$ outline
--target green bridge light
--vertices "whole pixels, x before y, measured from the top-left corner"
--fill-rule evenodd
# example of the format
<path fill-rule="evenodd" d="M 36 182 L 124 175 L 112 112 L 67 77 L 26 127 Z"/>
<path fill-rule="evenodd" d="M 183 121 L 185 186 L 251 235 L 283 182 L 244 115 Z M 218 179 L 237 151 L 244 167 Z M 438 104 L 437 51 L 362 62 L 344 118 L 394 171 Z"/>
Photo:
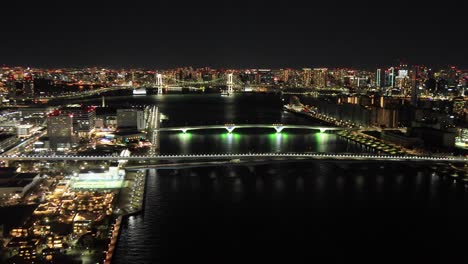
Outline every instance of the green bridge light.
<path fill-rule="evenodd" d="M 180 139 L 190 139 L 192 136 L 192 134 L 187 132 L 181 132 L 183 133 L 179 133 L 178 135 Z"/>

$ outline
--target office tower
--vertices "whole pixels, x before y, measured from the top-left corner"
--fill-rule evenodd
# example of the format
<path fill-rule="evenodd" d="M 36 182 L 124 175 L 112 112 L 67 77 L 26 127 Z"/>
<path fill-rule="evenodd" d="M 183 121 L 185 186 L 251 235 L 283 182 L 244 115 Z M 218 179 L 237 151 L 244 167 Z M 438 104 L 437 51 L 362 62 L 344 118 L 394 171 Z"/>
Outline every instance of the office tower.
<path fill-rule="evenodd" d="M 96 112 L 94 106 L 81 106 L 77 105 L 75 106 L 70 106 L 62 108 L 61 107 L 61 111 L 68 114 L 73 115 L 73 129 L 74 133 L 81 137 L 88 137 L 89 133 L 93 131 L 95 127 Z"/>
<path fill-rule="evenodd" d="M 29 71 L 29 67 L 24 73 L 23 82 L 22 92 L 23 96 L 27 97 L 31 97 L 34 96 L 34 87 L 33 76 L 31 72 Z"/>
<path fill-rule="evenodd" d="M 282 69 L 281 76 L 281 80 L 286 83 L 287 83 L 289 79 L 290 71 L 289 69 Z"/>
<path fill-rule="evenodd" d="M 54 150 L 64 150 L 69 148 L 73 145 L 74 141 L 73 130 L 73 116 L 69 115 L 61 114 L 58 110 L 52 114 L 48 116 L 47 120 L 48 130 L 48 135 L 50 143 L 50 148 Z"/>
<path fill-rule="evenodd" d="M 394 67 L 391 67 L 385 71 L 385 87 L 389 87 L 393 88 L 395 85 L 395 71 Z"/>
<path fill-rule="evenodd" d="M 327 79 L 328 69 L 326 68 L 314 68 L 313 71 L 313 82 L 315 87 L 319 88 L 323 88 L 327 86 Z"/>
<path fill-rule="evenodd" d="M 412 74 L 412 78 L 411 97 L 411 105 L 416 106 L 417 106 L 418 98 L 418 82 L 419 68 L 418 66 L 414 66 L 413 69 Z"/>
<path fill-rule="evenodd" d="M 304 87 L 309 87 L 311 84 L 311 68 L 303 68 L 303 74 L 302 79 Z"/>
<path fill-rule="evenodd" d="M 144 130 L 146 126 L 145 125 L 144 111 L 141 109 L 117 109 L 117 126 L 120 128 L 127 128 L 131 129 Z"/>
<path fill-rule="evenodd" d="M 376 78 L 376 87 L 380 88 L 381 86 L 381 69 L 377 69 Z"/>
<path fill-rule="evenodd" d="M 28 97 L 30 97 L 34 96 L 34 84 L 32 79 L 24 79 L 23 84 L 23 96 Z"/>
<path fill-rule="evenodd" d="M 15 98 L 17 94 L 16 82 L 14 77 L 13 75 L 9 75 L 7 80 L 6 87 L 7 85 L 8 94 L 9 98 Z"/>

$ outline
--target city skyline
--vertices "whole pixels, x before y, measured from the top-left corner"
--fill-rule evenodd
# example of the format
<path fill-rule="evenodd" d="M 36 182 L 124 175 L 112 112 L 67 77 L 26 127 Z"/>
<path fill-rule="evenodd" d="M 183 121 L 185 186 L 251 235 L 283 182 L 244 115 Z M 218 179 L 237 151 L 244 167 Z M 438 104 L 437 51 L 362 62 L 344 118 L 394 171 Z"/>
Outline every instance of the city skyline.
<path fill-rule="evenodd" d="M 318 66 L 311 65 L 307 65 L 303 67 L 291 67 L 287 65 L 283 67 L 262 67 L 258 65 L 250 67 L 214 67 L 210 65 L 194 66 L 196 65 L 184 65 L 162 68 L 148 66 L 142 67 L 132 67 L 129 65 L 120 67 L 114 66 L 108 66 L 101 64 L 78 66 L 60 67 L 59 65 L 47 67 L 43 66 L 37 66 L 32 64 L 14 65 L 1 64 L 0 68 L 13 70 L 15 69 L 46 70 L 50 71 L 59 70 L 89 70 L 93 69 L 96 70 L 112 70 L 116 71 L 121 70 L 131 70 L 154 71 L 162 71 L 182 69 L 205 70 L 205 69 L 221 71 L 237 70 L 235 71 L 244 70 L 284 70 L 289 69 L 294 70 L 315 69 L 319 69 L 323 68 L 337 70 L 362 71 L 374 71 L 378 69 L 382 69 L 394 67 L 395 68 L 410 68 L 414 66 L 425 67 L 434 71 L 444 70 L 452 68 L 463 72 L 468 71 L 468 67 L 463 68 L 458 65 L 448 63 L 439 65 L 439 66 L 414 63 L 407 63 L 407 61 L 401 60 L 402 61 L 397 61 L 393 64 L 385 64 L 377 65 L 374 67 L 347 67 L 316 65 Z"/>
<path fill-rule="evenodd" d="M 468 263 L 465 248 L 468 232 L 458 224 L 467 222 L 468 155 L 468 36 L 465 32 L 467 3 L 416 1 L 190 1 L 43 1 L 8 1 L 1 4 L 0 15 L 0 263 L 128 264 L 133 263 L 353 263 Z"/>

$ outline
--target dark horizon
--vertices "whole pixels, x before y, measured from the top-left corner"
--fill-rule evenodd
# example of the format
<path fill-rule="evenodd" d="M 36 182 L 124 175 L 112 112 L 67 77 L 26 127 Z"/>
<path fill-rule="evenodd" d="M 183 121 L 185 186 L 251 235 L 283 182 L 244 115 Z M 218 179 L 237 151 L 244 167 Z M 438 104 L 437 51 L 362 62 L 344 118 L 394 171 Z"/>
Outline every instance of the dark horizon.
<path fill-rule="evenodd" d="M 221 67 L 216 67 L 209 65 L 180 65 L 172 67 L 163 68 L 159 68 L 148 66 L 135 66 L 131 67 L 127 66 L 99 65 L 92 65 L 60 66 L 48 66 L 26 65 L 8 65 L 4 64 L 0 67 L 13 68 L 20 68 L 43 69 L 49 70 L 62 69 L 72 69 L 99 68 L 103 69 L 112 70 L 134 70 L 157 71 L 163 71 L 181 68 L 187 68 L 191 67 L 194 69 L 200 69 L 206 67 L 215 70 L 238 70 L 265 69 L 276 70 L 285 69 L 300 70 L 303 68 L 310 68 L 312 69 L 317 68 L 340 69 L 346 69 L 362 71 L 369 71 L 371 72 L 377 69 L 381 69 L 383 70 L 393 66 L 398 67 L 398 62 L 393 65 L 383 65 L 372 67 L 357 68 L 349 67 L 339 67 L 331 65 L 329 66 L 318 65 L 316 66 L 290 67 L 285 66 L 283 67 L 254 67 L 256 66 L 248 67 L 232 67 L 232 68 L 220 66 Z M 430 65 L 423 65 L 415 63 L 416 64 L 408 64 L 409 69 L 413 65 L 422 66 L 426 66 L 435 71 L 447 69 L 452 66 L 459 70 L 464 72 L 468 71 L 468 67 L 462 68 L 452 64 L 442 65 L 438 67 L 433 67 Z"/>
<path fill-rule="evenodd" d="M 399 61 L 439 68 L 451 65 L 464 69 L 468 69 L 468 50 L 465 45 L 468 40 L 468 35 L 464 32 L 466 3 L 453 4 L 446 2 L 444 6 L 433 6 L 428 3 L 402 3 L 382 4 L 359 2 L 334 4 L 314 3 L 310 6 L 291 3 L 276 5 L 266 2 L 205 3 L 195 4 L 176 3 L 172 4 L 137 1 L 124 5 L 113 2 L 99 3 L 82 1 L 65 5 L 57 0 L 31 3 L 8 2 L 3 4 L 3 17 L 6 22 L 0 29 L 2 35 L 0 64 L 13 66 L 20 65 L 43 68 L 80 67 L 93 67 L 97 65 L 113 68 L 145 68 L 164 69 L 185 66 L 223 68 L 288 68 L 321 67 L 373 69 L 390 65 L 398 65 Z"/>

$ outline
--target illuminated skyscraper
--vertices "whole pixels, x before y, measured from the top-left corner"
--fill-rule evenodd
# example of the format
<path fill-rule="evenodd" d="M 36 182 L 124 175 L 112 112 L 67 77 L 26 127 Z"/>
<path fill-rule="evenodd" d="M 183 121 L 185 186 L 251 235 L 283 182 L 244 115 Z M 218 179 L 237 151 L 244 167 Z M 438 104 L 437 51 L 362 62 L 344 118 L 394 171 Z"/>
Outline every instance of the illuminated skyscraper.
<path fill-rule="evenodd" d="M 381 86 L 381 69 L 377 69 L 376 78 L 376 87 L 380 88 Z"/>
<path fill-rule="evenodd" d="M 48 135 L 50 142 L 50 148 L 54 150 L 62 150 L 67 149 L 71 147 L 74 141 L 73 130 L 73 115 L 63 115 L 59 113 L 61 112 L 56 111 L 47 118 L 48 130 Z"/>
<path fill-rule="evenodd" d="M 395 85 L 395 70 L 393 66 L 385 71 L 385 87 L 389 87 L 393 88 Z"/>
<path fill-rule="evenodd" d="M 321 88 L 326 87 L 327 85 L 327 79 L 328 69 L 326 68 L 314 68 L 313 71 L 313 79 L 314 87 Z"/>
<path fill-rule="evenodd" d="M 311 84 L 311 69 L 309 68 L 303 68 L 303 75 L 302 79 L 304 87 L 309 87 Z"/>
<path fill-rule="evenodd" d="M 290 72 L 290 70 L 288 69 L 282 69 L 281 72 L 281 80 L 286 83 L 287 81 L 288 83 Z"/>
<path fill-rule="evenodd" d="M 88 107 L 84 107 L 78 105 L 74 106 L 70 106 L 61 108 L 62 112 L 66 113 L 73 116 L 73 129 L 74 133 L 81 137 L 87 137 L 91 131 L 95 128 L 95 124 L 96 114 L 95 107 L 90 106 Z"/>
<path fill-rule="evenodd" d="M 419 87 L 418 80 L 420 70 L 418 66 L 414 66 L 412 71 L 411 94 L 411 105 L 416 106 L 417 106 L 418 98 L 418 85 Z"/>
<path fill-rule="evenodd" d="M 23 96 L 30 97 L 32 97 L 34 94 L 34 83 L 33 76 L 29 69 L 29 67 L 24 73 L 23 82 L 23 86 L 22 93 L 23 91 Z"/>

